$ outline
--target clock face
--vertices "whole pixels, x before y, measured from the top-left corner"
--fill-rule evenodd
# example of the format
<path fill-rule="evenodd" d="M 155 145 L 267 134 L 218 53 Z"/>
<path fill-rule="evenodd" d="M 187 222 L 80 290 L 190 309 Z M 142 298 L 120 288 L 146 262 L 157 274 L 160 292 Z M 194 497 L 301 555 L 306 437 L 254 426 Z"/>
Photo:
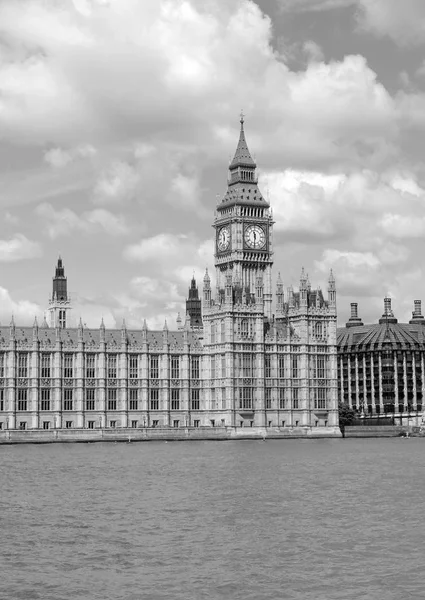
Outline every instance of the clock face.
<path fill-rule="evenodd" d="M 244 239 L 246 245 L 250 248 L 256 249 L 260 249 L 264 247 L 266 243 L 266 236 L 263 228 L 258 225 L 249 225 L 245 230 Z"/>
<path fill-rule="evenodd" d="M 230 235 L 229 228 L 227 227 L 223 227 L 219 230 L 218 237 L 217 245 L 219 251 L 224 251 L 228 248 L 230 241 Z"/>

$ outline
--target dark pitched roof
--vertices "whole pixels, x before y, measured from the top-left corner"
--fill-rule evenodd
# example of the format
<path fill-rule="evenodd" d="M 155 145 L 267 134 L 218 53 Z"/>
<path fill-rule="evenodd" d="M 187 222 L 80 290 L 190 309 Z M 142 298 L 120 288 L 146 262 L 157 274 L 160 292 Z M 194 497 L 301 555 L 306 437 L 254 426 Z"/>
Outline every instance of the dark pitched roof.
<path fill-rule="evenodd" d="M 269 203 L 264 198 L 255 182 L 238 182 L 238 183 L 230 186 L 223 198 L 222 203 L 227 205 L 240 204 L 254 206 L 269 207 Z"/>
<path fill-rule="evenodd" d="M 425 326 L 421 324 L 383 323 L 377 324 L 363 325 L 346 328 L 342 327 L 337 329 L 337 342 L 339 351 L 351 351 L 380 349 L 385 345 L 390 344 L 393 349 L 417 350 L 425 348 Z"/>
<path fill-rule="evenodd" d="M 241 126 L 239 139 L 236 151 L 233 159 L 230 165 L 230 169 L 239 166 L 257 167 L 254 161 L 252 158 L 249 150 L 247 144 L 243 127 L 243 119 L 241 119 Z"/>
<path fill-rule="evenodd" d="M 64 348 L 77 348 L 78 344 L 79 332 L 78 328 L 70 328 L 57 330 L 52 328 L 37 328 L 36 333 L 41 346 L 54 346 L 56 342 L 57 331 L 58 331 Z M 15 326 L 15 338 L 19 345 L 31 346 L 33 342 L 34 331 L 33 327 L 23 327 Z M 82 328 L 82 334 L 86 349 L 99 347 L 100 341 L 100 329 Z M 122 329 L 105 329 L 105 341 L 109 349 L 121 347 L 122 339 Z M 183 350 L 184 344 L 184 330 L 180 331 L 166 331 L 167 341 L 171 349 Z M 163 346 L 165 331 L 146 331 L 146 340 L 151 349 L 156 347 L 160 350 Z M 141 347 L 145 341 L 142 330 L 125 330 L 125 335 L 129 347 Z M 202 349 L 201 341 L 195 332 L 188 331 L 188 342 L 192 349 Z M 0 344 L 7 346 L 10 340 L 10 327 L 3 325 L 0 329 Z"/>

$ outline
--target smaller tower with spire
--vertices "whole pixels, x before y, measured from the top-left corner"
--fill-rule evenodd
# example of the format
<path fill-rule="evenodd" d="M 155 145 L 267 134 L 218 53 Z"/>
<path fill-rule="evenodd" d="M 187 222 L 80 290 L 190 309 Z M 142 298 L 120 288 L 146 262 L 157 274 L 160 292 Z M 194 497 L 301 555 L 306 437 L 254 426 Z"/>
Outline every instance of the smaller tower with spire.
<path fill-rule="evenodd" d="M 193 329 L 202 329 L 202 313 L 201 300 L 199 296 L 198 288 L 196 284 L 195 276 L 193 275 L 190 286 L 188 295 L 188 299 L 186 301 L 186 314 L 188 314 L 190 318 L 190 327 Z"/>
<path fill-rule="evenodd" d="M 68 315 L 71 309 L 71 303 L 68 296 L 67 285 L 67 279 L 65 276 L 62 258 L 59 256 L 54 278 L 53 276 L 53 286 L 52 295 L 49 302 L 50 327 L 63 329 L 69 326 Z"/>

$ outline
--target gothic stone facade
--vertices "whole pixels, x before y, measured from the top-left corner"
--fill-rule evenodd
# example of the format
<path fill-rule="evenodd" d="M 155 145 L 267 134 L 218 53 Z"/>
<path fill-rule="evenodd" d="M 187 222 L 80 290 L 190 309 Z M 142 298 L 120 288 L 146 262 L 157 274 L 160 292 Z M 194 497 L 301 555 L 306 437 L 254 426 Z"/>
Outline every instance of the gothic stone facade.
<path fill-rule="evenodd" d="M 273 222 L 269 205 L 258 189 L 255 164 L 247 148 L 242 118 L 240 136 L 235 156 L 230 166 L 227 192 L 217 206 L 214 224 L 216 244 L 215 256 L 216 288 L 213 294 L 209 274 L 204 275 L 202 329 L 193 327 L 190 313 L 176 331 L 149 331 L 145 324 L 140 330 L 106 330 L 102 322 L 99 329 L 70 328 L 67 322 L 69 304 L 62 262 L 58 263 L 49 308 L 51 325 L 20 327 L 14 324 L 0 328 L 0 428 L 41 429 L 57 428 L 251 426 L 288 428 L 315 427 L 330 435 L 338 435 L 336 315 L 335 282 L 331 272 L 326 300 L 320 289 L 312 290 L 307 276 L 302 271 L 299 292 L 289 287 L 286 300 L 280 275 L 277 280 L 275 312 L 272 307 Z"/>

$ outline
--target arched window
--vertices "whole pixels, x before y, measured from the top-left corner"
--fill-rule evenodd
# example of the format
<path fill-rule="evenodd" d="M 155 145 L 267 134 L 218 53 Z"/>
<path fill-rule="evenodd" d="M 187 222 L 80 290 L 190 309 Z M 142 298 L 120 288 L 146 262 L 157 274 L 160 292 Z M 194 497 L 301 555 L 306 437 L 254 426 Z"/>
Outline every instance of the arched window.
<path fill-rule="evenodd" d="M 223 320 L 221 320 L 221 342 L 224 343 L 225 341 L 225 321 Z"/>
<path fill-rule="evenodd" d="M 216 323 L 214 322 L 212 323 L 211 324 L 211 342 L 212 344 L 216 343 Z"/>
<path fill-rule="evenodd" d="M 315 336 L 318 337 L 322 337 L 323 333 L 323 327 L 321 322 L 317 322 L 315 325 Z"/>

